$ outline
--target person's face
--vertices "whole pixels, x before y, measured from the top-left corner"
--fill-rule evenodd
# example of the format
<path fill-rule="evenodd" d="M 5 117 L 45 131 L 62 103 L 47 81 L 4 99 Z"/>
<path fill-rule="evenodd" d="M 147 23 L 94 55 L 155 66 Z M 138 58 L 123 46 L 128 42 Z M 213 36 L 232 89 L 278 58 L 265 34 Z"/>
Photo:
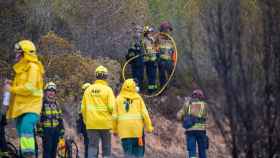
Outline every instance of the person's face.
<path fill-rule="evenodd" d="M 162 32 L 167 33 L 168 33 L 172 32 L 172 29 L 170 28 L 166 28 L 162 30 Z"/>
<path fill-rule="evenodd" d="M 53 98 L 57 95 L 56 94 L 55 90 L 48 90 L 47 89 L 46 94 L 47 97 L 52 99 Z"/>
<path fill-rule="evenodd" d="M 15 55 L 15 62 L 19 62 L 23 57 L 23 53 L 21 52 L 16 52 Z"/>

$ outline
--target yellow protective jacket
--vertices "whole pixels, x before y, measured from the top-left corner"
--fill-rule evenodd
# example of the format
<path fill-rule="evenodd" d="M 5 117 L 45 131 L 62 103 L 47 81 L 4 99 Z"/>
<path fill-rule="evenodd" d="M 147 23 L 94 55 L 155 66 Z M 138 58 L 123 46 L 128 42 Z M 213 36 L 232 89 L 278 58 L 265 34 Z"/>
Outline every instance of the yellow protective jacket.
<path fill-rule="evenodd" d="M 37 56 L 34 55 L 31 61 L 30 59 L 29 59 L 25 57 L 21 59 L 18 63 L 15 64 L 13 68 L 15 72 L 15 77 L 13 81 L 12 86 L 9 90 L 10 91 L 12 95 L 11 100 L 7 114 L 7 118 L 10 119 L 16 118 L 25 113 L 35 113 L 39 115 L 41 111 L 42 106 L 43 94 L 43 78 L 44 70 L 43 66 L 39 60 L 38 62 Z"/>
<path fill-rule="evenodd" d="M 145 127 L 148 132 L 152 132 L 153 130 L 152 122 L 151 121 L 147 110 L 144 102 L 141 96 L 136 92 L 136 88 L 135 83 L 132 79 L 129 79 L 125 81 L 121 91 L 119 95 L 116 100 L 116 104 L 113 113 L 113 132 L 118 134 L 121 139 L 124 138 L 137 138 L 142 137 L 144 128 Z"/>
<path fill-rule="evenodd" d="M 86 126 L 86 129 L 112 129 L 112 114 L 115 102 L 115 98 L 114 94 L 112 90 L 108 85 L 106 81 L 102 80 L 96 80 L 95 83 L 88 87 L 84 93 L 82 101 L 81 109 L 82 117 L 83 115 L 83 120 Z"/>

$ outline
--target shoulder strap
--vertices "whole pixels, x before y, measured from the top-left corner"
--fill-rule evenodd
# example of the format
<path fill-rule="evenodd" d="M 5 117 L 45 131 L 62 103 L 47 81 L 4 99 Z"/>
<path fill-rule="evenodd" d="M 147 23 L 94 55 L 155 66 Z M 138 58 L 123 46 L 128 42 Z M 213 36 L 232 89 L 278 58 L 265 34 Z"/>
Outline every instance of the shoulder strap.
<path fill-rule="evenodd" d="M 191 107 L 192 101 L 190 99 L 187 103 L 187 105 L 186 105 L 188 109 L 187 110 L 187 114 L 191 114 Z"/>
<path fill-rule="evenodd" d="M 205 107 L 205 103 L 204 102 L 200 102 L 200 108 L 199 117 L 203 117 L 203 115 Z"/>

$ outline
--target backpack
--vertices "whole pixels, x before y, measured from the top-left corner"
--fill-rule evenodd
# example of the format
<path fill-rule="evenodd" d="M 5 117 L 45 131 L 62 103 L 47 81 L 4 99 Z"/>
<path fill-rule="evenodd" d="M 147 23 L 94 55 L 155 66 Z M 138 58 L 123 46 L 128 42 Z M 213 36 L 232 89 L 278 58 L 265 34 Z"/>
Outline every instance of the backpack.
<path fill-rule="evenodd" d="M 191 112 L 191 108 L 189 105 L 188 110 L 188 111 L 185 117 L 184 116 L 183 125 L 182 123 L 183 128 L 188 129 L 195 125 L 196 123 L 200 123 L 205 121 L 205 118 L 200 117 L 192 115 Z M 190 102 L 190 106 L 192 103 L 193 102 Z"/>
<path fill-rule="evenodd" d="M 183 128 L 188 129 L 195 125 L 196 121 L 197 123 L 196 119 L 197 121 L 196 117 L 191 115 L 187 114 L 184 119 L 183 122 Z"/>

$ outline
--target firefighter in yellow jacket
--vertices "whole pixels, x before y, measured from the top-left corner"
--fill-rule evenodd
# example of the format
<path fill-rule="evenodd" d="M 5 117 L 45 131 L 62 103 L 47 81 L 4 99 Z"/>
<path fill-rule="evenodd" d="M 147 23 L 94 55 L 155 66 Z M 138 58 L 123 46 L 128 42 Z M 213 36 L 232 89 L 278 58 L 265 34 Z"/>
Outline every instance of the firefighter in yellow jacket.
<path fill-rule="evenodd" d="M 21 155 L 26 158 L 31 158 L 35 157 L 35 146 L 34 129 L 39 117 L 41 111 L 43 95 L 43 79 L 44 69 L 36 54 L 36 50 L 35 46 L 31 41 L 27 40 L 23 40 L 15 44 L 16 63 L 13 67 L 15 74 L 15 78 L 10 86 L 10 82 L 6 82 L 5 86 L 5 90 L 11 92 L 11 99 L 8 110 L 7 115 L 7 119 L 16 119 L 16 124 L 17 132 L 19 136 L 19 140 Z"/>
<path fill-rule="evenodd" d="M 147 132 L 153 132 L 153 127 L 147 109 L 143 100 L 141 96 L 137 92 L 136 84 L 133 79 L 129 79 L 124 82 L 120 93 L 116 100 L 116 103 L 113 114 L 113 130 L 114 134 L 119 136 L 121 140 L 124 153 L 126 157 L 144 157 L 144 127 L 146 128 Z"/>
<path fill-rule="evenodd" d="M 114 94 L 112 90 L 108 85 L 106 80 L 108 75 L 108 71 L 104 66 L 99 66 L 96 70 L 96 79 L 95 83 L 89 86 L 84 93 L 81 107 L 81 111 L 86 128 L 89 139 L 88 154 L 88 158 L 97 158 L 99 150 L 99 141 L 101 138 L 102 148 L 102 153 L 104 158 L 109 158 L 111 155 L 111 135 L 110 131 L 112 128 L 112 114 L 115 102 L 115 98 Z"/>

